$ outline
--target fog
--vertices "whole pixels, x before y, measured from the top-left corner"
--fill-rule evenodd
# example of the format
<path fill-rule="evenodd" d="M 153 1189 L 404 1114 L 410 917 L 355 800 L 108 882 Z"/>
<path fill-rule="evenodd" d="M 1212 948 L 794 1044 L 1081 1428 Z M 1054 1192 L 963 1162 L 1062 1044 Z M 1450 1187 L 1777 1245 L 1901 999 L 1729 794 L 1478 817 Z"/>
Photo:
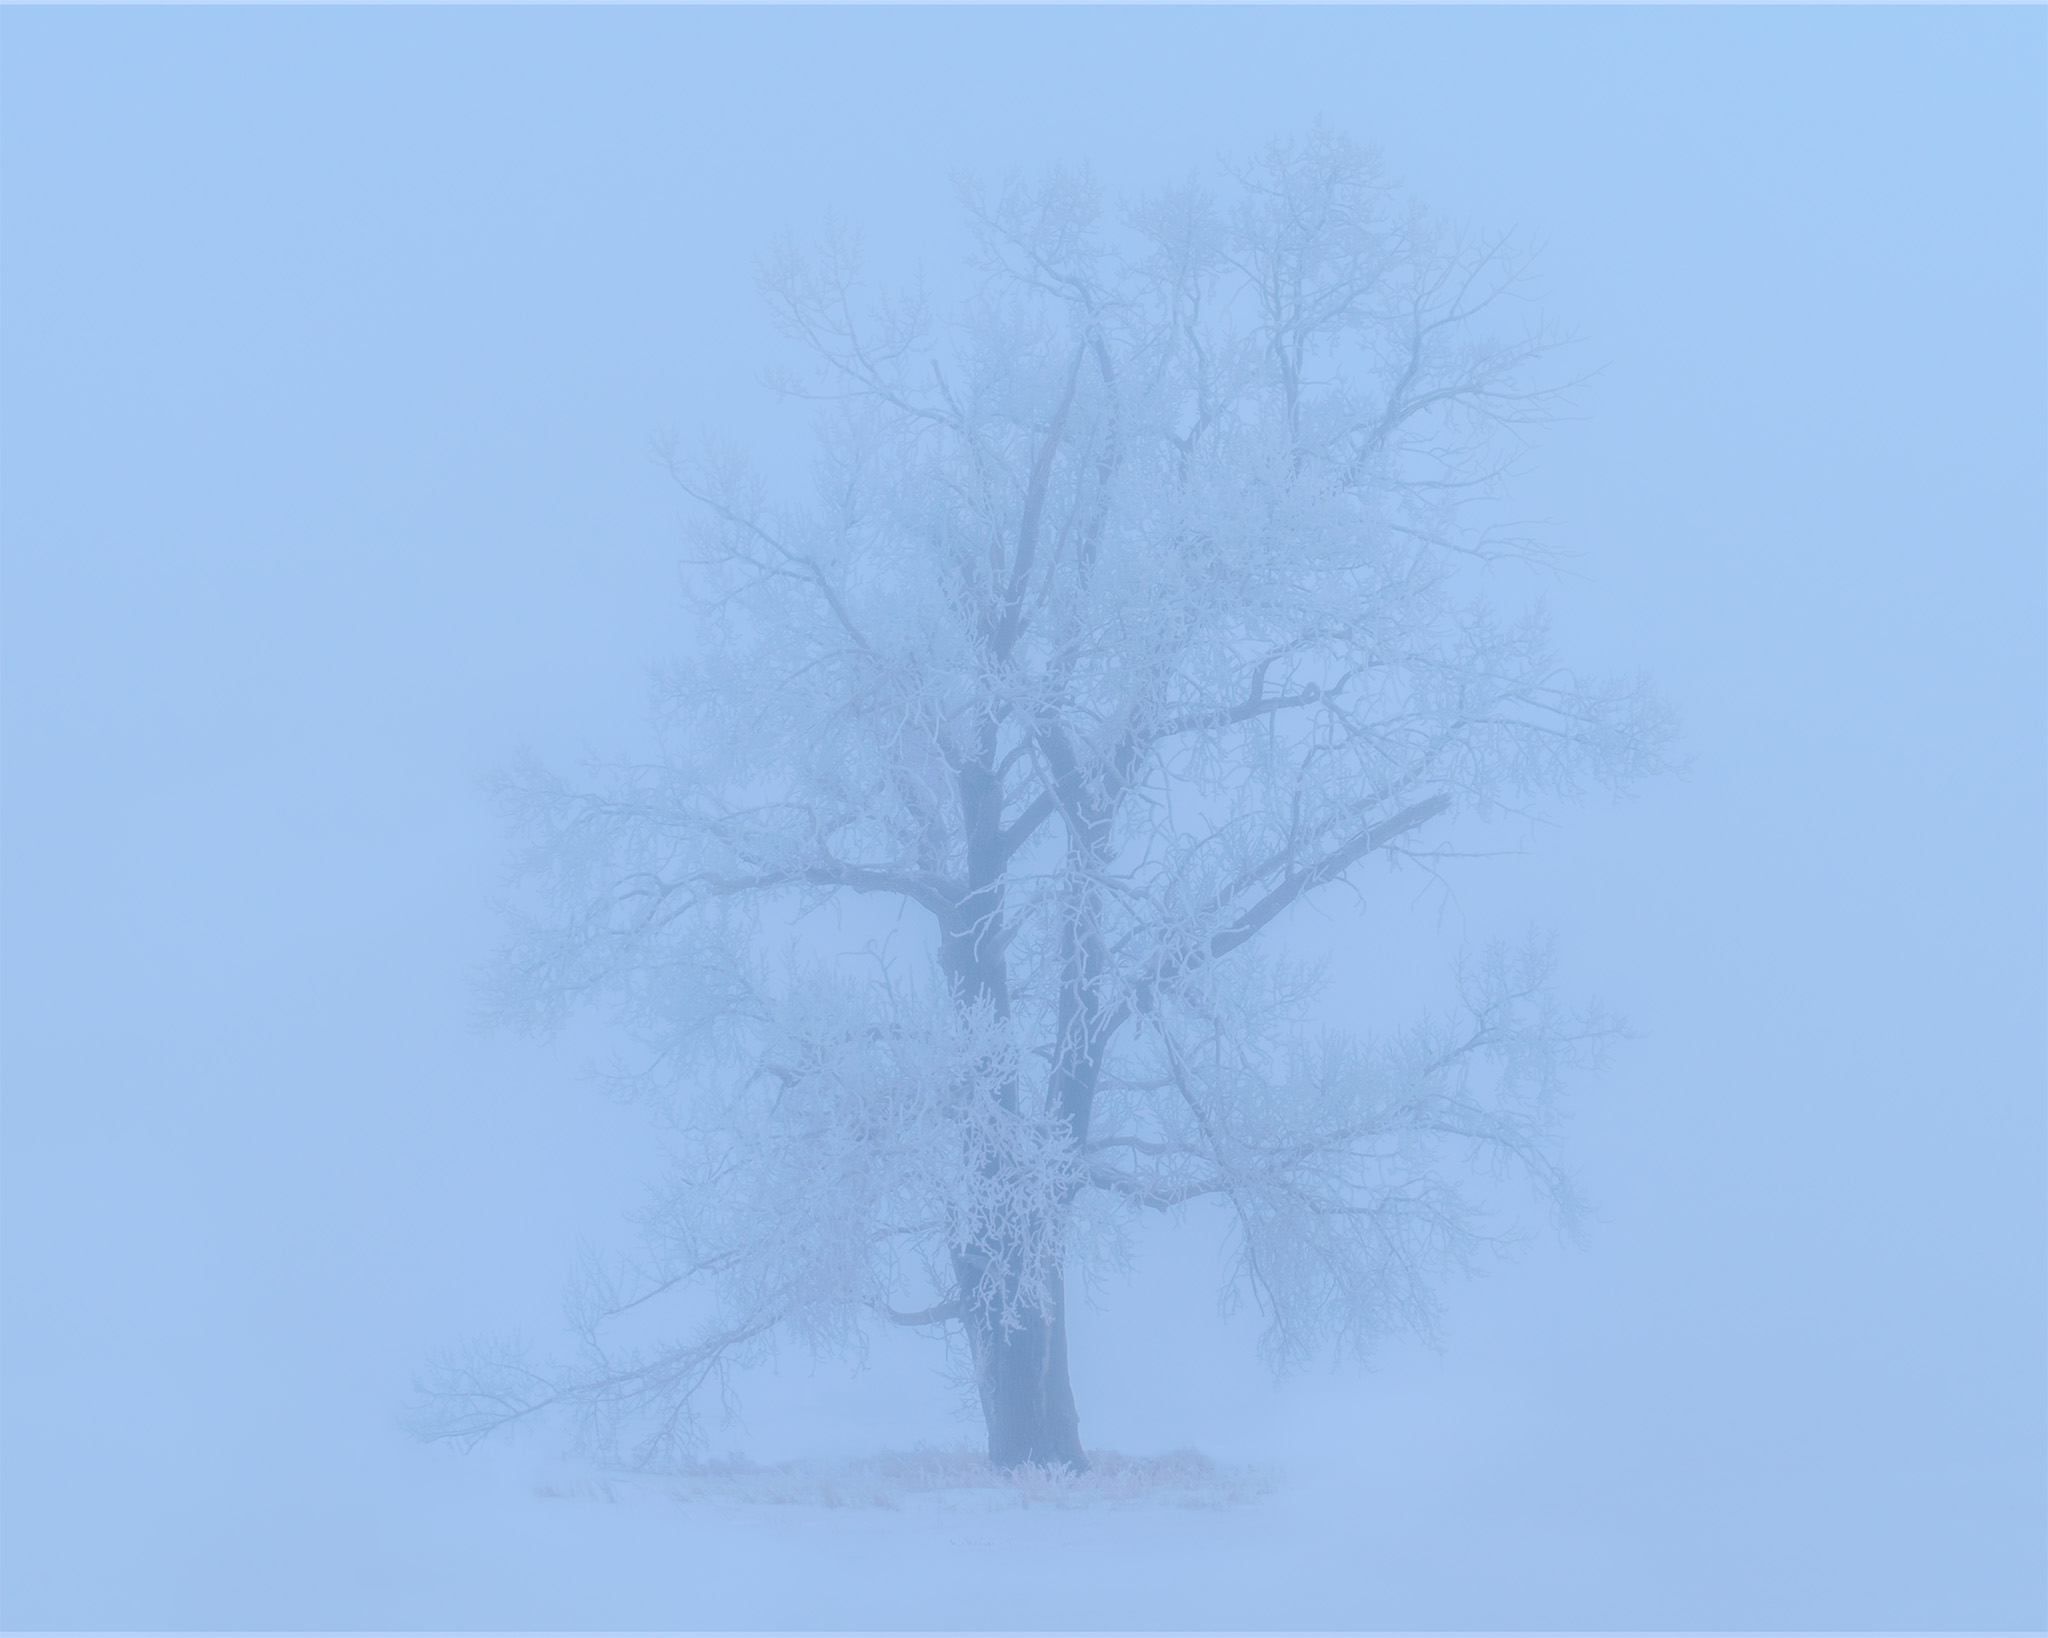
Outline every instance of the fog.
<path fill-rule="evenodd" d="M 0 531 L 4 531 L 4 1484 L 0 1616 L 11 1627 L 2034 1627 L 2048 1621 L 2048 1221 L 2044 1221 L 2044 583 L 2048 224 L 2043 16 L 2036 10 L 11 11 L 0 22 Z M 1485 833 L 1487 855 L 1388 877 L 1286 930 L 1371 1027 L 1441 995 L 1457 952 L 1537 927 L 1555 934 L 1560 995 L 1628 1019 L 1604 1074 L 1574 1077 L 1561 1151 L 1591 1205 L 1576 1239 L 1536 1215 L 1518 1253 L 1446 1282 L 1439 1339 L 1389 1338 L 1371 1364 L 1266 1369 L 1254 1306 L 1218 1307 L 1225 1223 L 1200 1209 L 1144 1228 L 1130 1268 L 1073 1291 L 1072 1376 L 1087 1447 L 1149 1456 L 1189 1447 L 1268 1486 L 1241 1503 L 954 1508 L 680 1503 L 572 1454 L 560 1425 L 459 1452 L 406 1431 L 417 1379 L 445 1349 L 500 1331 L 552 1346 L 579 1245 L 615 1250 L 659 1162 L 647 1115 L 590 1082 L 608 1026 L 586 1015 L 551 1044 L 477 1026 L 476 976 L 499 945 L 512 844 L 485 781 L 526 749 L 553 766 L 646 749 L 648 669 L 677 655 L 687 500 L 648 451 L 707 428 L 800 479 L 809 419 L 761 384 L 787 351 L 754 287 L 758 257 L 837 218 L 861 228 L 876 275 L 962 289 L 955 179 L 1089 165 L 1112 201 L 1214 169 L 1320 120 L 1381 152 L 1390 176 L 1442 217 L 1539 246 L 1536 294 L 1579 384 L 1521 461 L 1509 509 L 1573 555 L 1503 594 L 1543 596 L 1571 666 L 1650 677 L 1680 718 L 1676 770 Z M 739 1417 L 707 1421 L 711 1452 L 769 1464 L 981 1443 L 934 1341 L 890 1331 L 861 1358 L 784 1348 L 736 1377 Z"/>

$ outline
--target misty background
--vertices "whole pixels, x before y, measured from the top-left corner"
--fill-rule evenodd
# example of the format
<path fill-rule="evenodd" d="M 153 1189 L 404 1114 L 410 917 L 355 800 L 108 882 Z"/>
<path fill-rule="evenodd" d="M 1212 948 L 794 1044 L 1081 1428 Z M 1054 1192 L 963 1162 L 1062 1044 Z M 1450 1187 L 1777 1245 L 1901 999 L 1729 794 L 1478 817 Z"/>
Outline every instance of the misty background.
<path fill-rule="evenodd" d="M 4 438 L 4 1309 L 0 1621 L 16 1626 L 2037 1626 L 2048 1620 L 2044 1164 L 2044 297 L 2048 295 L 2041 11 L 8 11 L 0 21 L 0 438 Z M 779 348 L 751 285 L 756 254 L 837 214 L 863 228 L 878 275 L 950 277 L 962 244 L 949 178 L 1088 161 L 1113 195 L 1184 178 L 1321 118 L 1384 152 L 1390 173 L 1444 215 L 1541 239 L 1543 309 L 1581 337 L 1579 415 L 1546 431 L 1519 499 L 1579 556 L 1547 588 L 1562 654 L 1594 671 L 1648 668 L 1682 713 L 1691 770 L 1463 868 L 1451 899 L 1381 882 L 1365 915 L 1299 930 L 1335 958 L 1339 994 L 1431 996 L 1459 948 L 1536 923 L 1558 934 L 1563 990 L 1625 1013 L 1638 1034 L 1579 1095 L 1567 1152 L 1597 1210 L 1582 1247 L 1539 1232 L 1519 1258 L 1450 1291 L 1443 1350 L 1392 1345 L 1374 1370 L 1267 1377 L 1250 1316 L 1217 1312 L 1213 1226 L 1194 1216 L 1072 1317 L 1086 1443 L 1275 1465 L 1274 1496 L 1228 1513 L 982 1518 L 965 1534 L 895 1514 L 707 1518 L 535 1494 L 558 1438 L 453 1456 L 401 1431 L 413 1376 L 439 1347 L 510 1325 L 547 1339 L 579 1240 L 613 1244 L 650 1168 L 645 1121 L 580 1078 L 595 1031 L 546 1047 L 473 1029 L 469 974 L 492 950 L 508 848 L 480 778 L 527 745 L 560 767 L 641 734 L 646 672 L 675 642 L 682 499 L 647 455 L 655 435 L 708 428 L 794 467 L 804 424 L 759 385 Z M 714 1445 L 765 1460 L 972 1441 L 930 1345 L 885 1337 L 861 1374 L 787 1350 Z"/>

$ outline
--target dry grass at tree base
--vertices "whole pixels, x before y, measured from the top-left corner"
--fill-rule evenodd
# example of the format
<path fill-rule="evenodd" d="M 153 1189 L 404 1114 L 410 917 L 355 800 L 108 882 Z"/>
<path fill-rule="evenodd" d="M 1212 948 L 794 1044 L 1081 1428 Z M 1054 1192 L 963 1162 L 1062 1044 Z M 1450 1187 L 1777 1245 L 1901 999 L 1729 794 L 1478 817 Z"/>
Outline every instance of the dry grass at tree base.
<path fill-rule="evenodd" d="M 1155 1457 L 1134 1457 L 1111 1451 L 1089 1451 L 1090 1470 L 1078 1475 L 1063 1466 L 1024 1465 L 1005 1472 L 970 1447 L 926 1448 L 834 1462 L 802 1461 L 759 1466 L 742 1458 L 718 1459 L 665 1475 L 613 1474 L 540 1484 L 536 1493 L 545 1497 L 620 1500 L 631 1497 L 664 1498 L 687 1505 L 903 1509 L 913 1507 L 988 1510 L 1033 1507 L 1080 1508 L 1144 1504 L 1217 1509 L 1251 1503 L 1271 1489 L 1270 1477 L 1260 1470 L 1219 1466 L 1197 1450 L 1183 1449 Z"/>

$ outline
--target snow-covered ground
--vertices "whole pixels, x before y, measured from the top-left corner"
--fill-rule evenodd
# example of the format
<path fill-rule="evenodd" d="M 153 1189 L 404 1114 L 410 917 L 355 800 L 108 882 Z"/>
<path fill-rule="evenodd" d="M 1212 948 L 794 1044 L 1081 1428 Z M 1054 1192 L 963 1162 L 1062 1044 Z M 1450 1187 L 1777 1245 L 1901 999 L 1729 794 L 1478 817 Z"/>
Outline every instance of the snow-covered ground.
<path fill-rule="evenodd" d="M 1206 1469 L 1197 1482 L 1148 1487 L 1035 1478 L 1013 1486 L 966 1482 L 930 1488 L 880 1476 L 893 1459 L 677 1481 L 602 1474 L 539 1462 L 441 1470 L 390 1508 L 279 1490 L 258 1507 L 109 1538 L 107 1558 L 40 1563 L 13 1602 L 13 1625 L 276 1627 L 1144 1628 L 1413 1627 L 1445 1620 L 1471 1626 L 1590 1613 L 1562 1598 L 1539 1531 L 1508 1562 L 1466 1563 L 1435 1534 L 1453 1522 L 1435 1508 L 1412 1510 L 1362 1484 L 1344 1486 Z M 111 1525 L 132 1506 L 111 1502 L 103 1521 Z"/>
<path fill-rule="evenodd" d="M 1186 1448 L 1152 1458 L 1111 1451 L 1091 1451 L 1086 1471 L 1028 1464 L 1004 1473 L 971 1445 L 947 1447 L 930 1446 L 838 1461 L 787 1461 L 768 1464 L 732 1459 L 699 1462 L 665 1474 L 597 1471 L 536 1483 L 536 1494 L 555 1498 L 669 1502 L 691 1511 L 776 1507 L 917 1510 L 950 1514 L 999 1512 L 1032 1507 L 1078 1510 L 1122 1506 L 1234 1507 L 1254 1502 L 1272 1488 L 1271 1476 L 1257 1469 L 1220 1466 L 1198 1451 Z"/>
<path fill-rule="evenodd" d="M 1611 1247 L 1541 1251 L 1455 1302 L 1446 1353 L 1397 1346 L 1376 1372 L 1324 1371 L 1275 1385 L 1258 1366 L 1250 1328 L 1199 1300 L 1201 1257 L 1151 1256 L 1152 1279 L 1076 1312 L 1075 1363 L 1089 1443 L 1125 1450 L 1079 1482 L 1048 1474 L 1001 1483 L 975 1455 L 934 1351 L 904 1337 L 878 1339 L 864 1373 L 792 1355 L 741 1382 L 744 1422 L 714 1427 L 710 1460 L 683 1475 L 619 1473 L 566 1454 L 560 1429 L 463 1453 L 417 1445 L 397 1429 L 398 1396 L 343 1398 L 339 1381 L 278 1382 L 227 1364 L 217 1388 L 108 1408 L 106 1443 L 71 1441 L 68 1463 L 26 1428 L 7 1457 L 39 1480 L 37 1504 L 11 1507 L 4 1611 L 8 1626 L 268 1628 L 1559 1628 L 1972 1626 L 2023 1616 L 2026 1500 L 1945 1471 L 1919 1428 L 1871 1438 L 1869 1385 L 1835 1383 L 1839 1418 L 1796 1435 L 1766 1413 L 1770 1396 L 1818 1405 L 1824 1396 L 1792 1360 L 1768 1372 L 1722 1357 L 1724 1398 L 1648 1338 L 1536 1325 L 1538 1309 L 1596 1301 Z"/>

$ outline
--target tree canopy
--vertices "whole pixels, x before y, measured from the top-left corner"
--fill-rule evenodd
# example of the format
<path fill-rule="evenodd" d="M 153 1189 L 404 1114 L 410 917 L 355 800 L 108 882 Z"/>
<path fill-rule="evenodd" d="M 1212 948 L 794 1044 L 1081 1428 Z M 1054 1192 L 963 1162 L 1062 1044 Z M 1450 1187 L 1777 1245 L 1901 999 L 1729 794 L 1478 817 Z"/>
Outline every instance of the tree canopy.
<path fill-rule="evenodd" d="M 1540 369 L 1556 338 L 1529 311 L 1522 258 L 1508 239 L 1473 238 L 1401 199 L 1372 154 L 1327 131 L 1111 213 L 1085 174 L 962 189 L 976 288 L 956 311 L 865 290 L 852 235 L 766 259 L 763 290 L 816 369 L 787 385 L 817 401 L 809 486 L 788 494 L 724 449 L 669 456 L 697 511 L 687 574 L 694 630 L 656 690 L 660 754 L 572 781 L 529 767 L 507 781 L 530 893 L 497 977 L 502 1012 L 543 1028 L 598 1006 L 639 1043 L 629 1080 L 660 1109 L 673 1161 L 632 1267 L 593 1272 L 578 1313 L 581 1356 L 556 1371 L 489 1349 L 452 1362 L 435 1389 L 439 1432 L 466 1439 L 550 1405 L 577 1408 L 650 1460 L 688 1450 L 702 1390 L 785 1335 L 831 1347 L 880 1322 L 944 1329 L 963 1344 L 997 1460 L 1085 1463 L 1065 1360 L 1065 1269 L 1136 1213 L 1213 1197 L 1233 1222 L 1233 1282 L 1258 1304 L 1279 1359 L 1429 1324 L 1435 1286 L 1488 1232 L 1468 1168 L 1507 1165 L 1564 1200 L 1554 1141 L 1561 1075 L 1595 1056 L 1608 1027 L 1553 1000 L 1541 950 L 1485 952 L 1460 970 L 1456 1010 L 1377 1037 L 1317 1024 L 1317 971 L 1265 946 L 1291 907 L 1435 847 L 1461 813 L 1482 820 L 1630 785 L 1660 767 L 1667 720 L 1642 680 L 1590 681 L 1555 660 L 1538 614 L 1500 615 L 1479 596 L 1487 562 L 1540 550 L 1484 526 L 1532 424 L 1552 408 Z M 839 949 L 804 912 L 849 896 L 902 907 L 901 936 Z M 627 1326 L 675 1302 L 676 1330 Z"/>

